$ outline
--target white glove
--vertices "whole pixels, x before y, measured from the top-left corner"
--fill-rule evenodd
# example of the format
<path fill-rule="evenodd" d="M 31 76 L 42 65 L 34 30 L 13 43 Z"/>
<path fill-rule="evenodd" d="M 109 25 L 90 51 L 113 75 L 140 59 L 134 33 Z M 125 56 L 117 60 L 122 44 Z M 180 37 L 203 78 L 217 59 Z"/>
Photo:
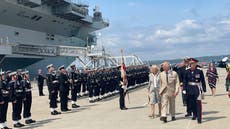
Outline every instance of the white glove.
<path fill-rule="evenodd" d="M 183 90 L 182 93 L 185 94 L 186 94 L 186 90 Z"/>

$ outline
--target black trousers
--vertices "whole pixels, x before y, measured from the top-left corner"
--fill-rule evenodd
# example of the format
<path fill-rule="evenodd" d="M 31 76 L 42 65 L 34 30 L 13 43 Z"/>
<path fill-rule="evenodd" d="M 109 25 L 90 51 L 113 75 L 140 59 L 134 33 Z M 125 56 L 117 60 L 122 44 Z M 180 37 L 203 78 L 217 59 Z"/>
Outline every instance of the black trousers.
<path fill-rule="evenodd" d="M 68 108 L 68 92 L 62 91 L 60 91 L 60 95 L 61 107 L 62 112 L 63 110 L 67 110 Z"/>
<path fill-rule="evenodd" d="M 77 89 L 78 91 L 77 86 L 73 86 L 71 92 L 71 100 L 73 101 L 77 101 L 77 94 L 78 92 L 77 93 Z"/>
<path fill-rule="evenodd" d="M 89 93 L 89 97 L 93 97 L 94 95 L 94 84 L 90 84 L 88 87 Z"/>
<path fill-rule="evenodd" d="M 26 93 L 26 99 L 27 100 L 23 101 L 23 106 L 24 108 L 23 113 L 23 117 L 26 118 L 31 117 L 31 112 L 32 98 L 32 93 L 30 92 L 28 93 Z"/>
<path fill-rule="evenodd" d="M 81 91 L 81 83 L 77 83 L 76 85 L 77 93 L 79 94 Z"/>
<path fill-rule="evenodd" d="M 100 85 L 96 84 L 94 86 L 94 96 L 99 96 L 100 94 Z"/>
<path fill-rule="evenodd" d="M 43 84 L 38 84 L 39 93 L 39 97 L 40 96 L 44 94 L 43 91 Z"/>
<path fill-rule="evenodd" d="M 111 83 L 107 82 L 105 84 L 105 93 L 109 93 L 109 90 L 110 84 Z"/>
<path fill-rule="evenodd" d="M 49 91 L 49 96 L 50 102 L 49 105 L 50 103 L 50 108 L 57 108 L 57 103 L 58 93 L 58 89 L 54 89 L 52 93 L 52 91 Z"/>
<path fill-rule="evenodd" d="M 16 99 L 15 97 L 16 103 L 11 104 L 13 105 L 12 108 L 13 108 L 12 117 L 13 121 L 16 121 L 21 120 L 22 106 L 22 99 L 24 98 L 20 97 L 16 97 Z"/>
<path fill-rule="evenodd" d="M 186 110 L 188 114 L 191 114 L 192 112 L 192 104 L 191 99 L 193 98 L 190 94 L 190 96 L 186 94 L 185 97 L 186 98 L 181 98 L 186 100 L 184 100 L 186 104 Z"/>
<path fill-rule="evenodd" d="M 103 81 L 101 84 L 100 90 L 100 94 L 103 95 L 105 94 L 105 83 Z"/>
<path fill-rule="evenodd" d="M 86 82 L 83 82 L 82 85 L 82 91 L 83 93 L 87 91 L 87 87 Z"/>
<path fill-rule="evenodd" d="M 119 90 L 120 98 L 119 99 L 120 109 L 127 107 L 125 105 L 125 97 L 126 93 L 125 93 L 123 88 L 120 87 Z"/>
<path fill-rule="evenodd" d="M 2 123 L 6 122 L 7 118 L 8 102 L 9 99 L 8 98 L 4 98 L 4 100 L 3 98 L 4 104 L 0 104 L 0 123 Z"/>
<path fill-rule="evenodd" d="M 202 105 L 201 100 L 197 100 L 197 96 L 195 95 L 188 95 L 189 99 L 189 101 L 191 105 L 193 116 L 193 117 L 197 118 L 197 121 L 200 122 L 201 122 L 202 118 Z"/>

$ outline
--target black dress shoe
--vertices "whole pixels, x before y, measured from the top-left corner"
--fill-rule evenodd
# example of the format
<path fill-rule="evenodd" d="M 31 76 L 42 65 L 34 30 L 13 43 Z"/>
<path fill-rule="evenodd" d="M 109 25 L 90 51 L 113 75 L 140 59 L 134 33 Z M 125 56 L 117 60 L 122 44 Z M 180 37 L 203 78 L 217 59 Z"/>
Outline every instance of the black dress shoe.
<path fill-rule="evenodd" d="M 203 121 L 198 121 L 198 124 L 201 124 L 202 122 Z"/>
<path fill-rule="evenodd" d="M 72 108 L 79 108 L 80 106 L 76 104 L 72 104 Z"/>
<path fill-rule="evenodd" d="M 37 121 L 30 119 L 28 120 L 26 120 L 25 123 L 28 124 L 35 123 Z"/>
<path fill-rule="evenodd" d="M 58 115 L 58 113 L 57 113 L 53 111 L 52 113 L 51 111 L 51 115 Z"/>
<path fill-rule="evenodd" d="M 94 103 L 95 101 L 94 100 L 90 100 L 89 103 Z"/>
<path fill-rule="evenodd" d="M 187 117 L 188 117 L 192 115 L 191 113 L 188 113 L 184 116 Z"/>
<path fill-rule="evenodd" d="M 57 114 L 61 114 L 62 113 L 55 110 L 53 111 Z"/>
<path fill-rule="evenodd" d="M 164 123 L 167 123 L 167 117 L 164 117 L 163 120 Z"/>
<path fill-rule="evenodd" d="M 192 117 L 192 120 L 196 120 L 196 117 Z"/>
<path fill-rule="evenodd" d="M 16 128 L 19 128 L 25 126 L 24 124 L 18 123 L 16 124 L 14 124 L 15 129 Z"/>
<path fill-rule="evenodd" d="M 129 108 L 121 108 L 121 110 L 127 110 Z"/>
<path fill-rule="evenodd" d="M 174 117 L 172 117 L 171 120 L 174 121 L 177 119 Z"/>
<path fill-rule="evenodd" d="M 163 121 L 163 117 L 160 117 L 160 121 Z"/>

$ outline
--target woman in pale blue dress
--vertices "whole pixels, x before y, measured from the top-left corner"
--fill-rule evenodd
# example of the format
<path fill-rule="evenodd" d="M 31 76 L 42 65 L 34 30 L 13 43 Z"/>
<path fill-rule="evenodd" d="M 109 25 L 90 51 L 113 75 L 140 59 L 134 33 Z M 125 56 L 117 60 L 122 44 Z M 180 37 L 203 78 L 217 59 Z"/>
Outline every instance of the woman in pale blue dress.
<path fill-rule="evenodd" d="M 155 114 L 155 104 L 158 104 L 159 116 L 161 116 L 161 99 L 159 93 L 160 84 L 159 75 L 159 69 L 157 65 L 152 65 L 151 69 L 151 73 L 149 75 L 149 83 L 148 90 L 150 101 L 151 107 L 151 111 L 149 117 L 154 118 Z"/>

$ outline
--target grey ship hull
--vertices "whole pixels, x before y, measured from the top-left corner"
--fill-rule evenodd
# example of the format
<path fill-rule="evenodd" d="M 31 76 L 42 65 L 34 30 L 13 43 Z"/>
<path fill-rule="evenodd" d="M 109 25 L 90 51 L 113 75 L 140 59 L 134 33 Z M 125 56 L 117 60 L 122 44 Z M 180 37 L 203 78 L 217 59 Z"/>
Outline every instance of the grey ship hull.
<path fill-rule="evenodd" d="M 44 51 L 49 52 L 50 50 L 49 46 L 66 46 L 81 47 L 85 47 L 96 44 L 96 36 L 92 34 L 94 31 L 102 29 L 109 26 L 109 24 L 103 20 L 101 14 L 98 10 L 94 12 L 93 16 L 89 16 L 87 7 L 83 5 L 72 3 L 68 0 L 36 0 L 36 2 L 33 0 L 20 0 L 20 2 L 17 0 L 1 0 L 0 5 L 0 47 L 6 43 L 13 43 L 13 46 L 27 45 L 31 45 L 30 50 L 32 50 L 39 45 L 44 46 Z M 3 51 L 0 52 L 0 67 L 4 70 L 14 70 L 19 68 L 23 68 L 35 69 L 43 67 L 50 63 L 53 63 L 58 65 L 61 64 L 71 63 L 74 59 L 74 57 L 58 57 L 61 55 L 55 54 L 51 57 L 46 53 L 42 56 L 42 52 L 38 53 L 34 53 L 31 51 L 26 52 L 28 53 L 23 52 L 18 49 L 18 51 L 10 50 Z M 4 50 L 4 47 L 0 49 L 0 50 Z"/>
<path fill-rule="evenodd" d="M 0 68 L 3 70 L 15 70 L 21 68 L 26 68 L 28 66 L 38 62 L 42 60 L 43 60 L 43 58 L 35 57 L 27 56 L 11 55 L 0 55 L 0 60 L 2 61 L 1 64 L 2 67 Z"/>

